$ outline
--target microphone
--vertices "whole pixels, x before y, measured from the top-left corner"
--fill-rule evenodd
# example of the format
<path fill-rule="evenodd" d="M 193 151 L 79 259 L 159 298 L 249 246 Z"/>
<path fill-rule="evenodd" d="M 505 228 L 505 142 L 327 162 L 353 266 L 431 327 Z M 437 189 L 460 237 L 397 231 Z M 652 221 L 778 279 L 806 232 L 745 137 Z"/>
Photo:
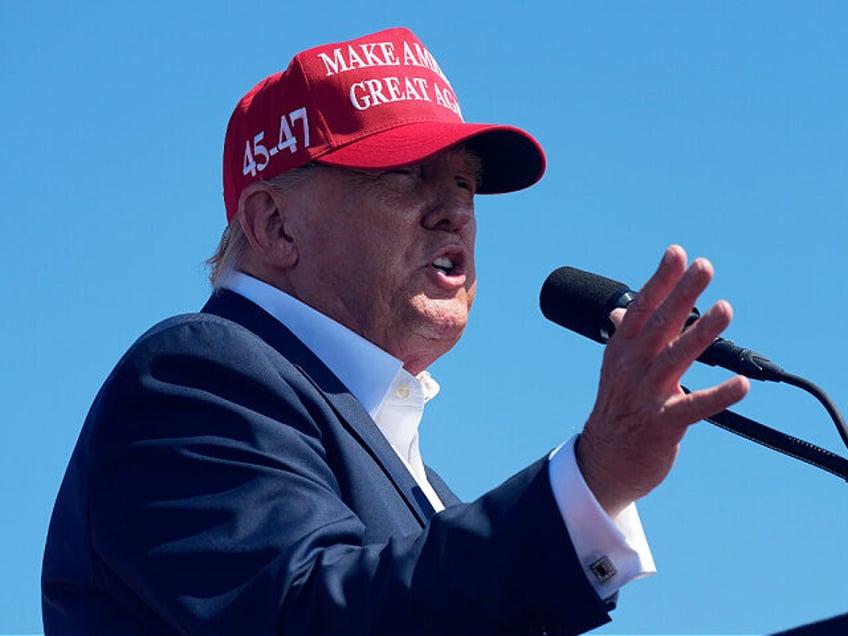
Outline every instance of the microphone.
<path fill-rule="evenodd" d="M 614 308 L 625 308 L 635 297 L 636 293 L 623 283 L 572 267 L 561 267 L 551 273 L 543 284 L 540 295 L 540 308 L 545 317 L 557 324 L 602 344 L 606 344 L 614 332 L 615 327 L 608 315 Z M 753 379 L 780 382 L 786 378 L 783 369 L 760 354 L 736 345 L 731 341 L 719 337 L 696 360 L 712 366 L 718 366 Z M 683 329 L 689 326 L 701 315 L 694 307 Z"/>

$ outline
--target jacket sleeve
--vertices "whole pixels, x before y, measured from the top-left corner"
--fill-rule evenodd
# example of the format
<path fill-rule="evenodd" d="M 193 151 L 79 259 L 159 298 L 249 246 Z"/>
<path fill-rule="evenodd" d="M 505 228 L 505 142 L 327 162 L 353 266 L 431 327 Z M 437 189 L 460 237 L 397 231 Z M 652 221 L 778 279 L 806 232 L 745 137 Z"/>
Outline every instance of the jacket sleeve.
<path fill-rule="evenodd" d="M 606 610 L 582 573 L 550 491 L 545 461 L 539 461 L 473 503 L 453 506 L 433 517 L 420 532 L 387 537 L 385 541 L 367 544 L 364 524 L 345 501 L 334 471 L 322 420 L 330 416 L 319 395 L 277 352 L 244 330 L 228 329 L 213 321 L 197 320 L 158 330 L 142 339 L 122 361 L 93 407 L 89 507 L 92 545 L 106 583 L 129 606 L 155 617 L 151 622 L 178 633 L 322 635 L 387 634 L 580 633 L 608 620 Z"/>

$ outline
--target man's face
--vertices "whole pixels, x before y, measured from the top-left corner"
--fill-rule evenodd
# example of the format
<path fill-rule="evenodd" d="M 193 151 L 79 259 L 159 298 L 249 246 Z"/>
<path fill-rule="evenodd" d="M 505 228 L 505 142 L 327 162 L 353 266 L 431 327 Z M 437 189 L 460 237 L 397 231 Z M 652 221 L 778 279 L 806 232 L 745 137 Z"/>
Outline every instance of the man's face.
<path fill-rule="evenodd" d="M 286 219 L 297 253 L 297 262 L 287 275 L 292 294 L 345 325 L 403 361 L 409 372 L 418 373 L 451 348 L 462 334 L 475 293 L 474 247 L 476 230 L 473 202 L 480 171 L 480 160 L 462 149 L 451 149 L 429 160 L 405 168 L 372 172 L 319 166 L 306 187 L 298 188 L 287 198 Z"/>

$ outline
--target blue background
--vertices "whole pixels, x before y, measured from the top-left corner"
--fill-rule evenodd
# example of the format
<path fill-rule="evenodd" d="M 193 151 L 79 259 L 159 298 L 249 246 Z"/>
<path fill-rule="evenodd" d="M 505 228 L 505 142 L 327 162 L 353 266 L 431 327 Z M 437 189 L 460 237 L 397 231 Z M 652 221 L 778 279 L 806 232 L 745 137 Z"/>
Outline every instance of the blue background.
<path fill-rule="evenodd" d="M 208 293 L 204 265 L 225 226 L 219 170 L 224 128 L 235 101 L 258 80 L 285 67 L 296 51 L 397 25 L 409 26 L 421 37 L 451 79 L 467 120 L 516 124 L 532 132 L 546 148 L 550 169 L 540 185 L 518 194 L 478 198 L 478 298 L 466 336 L 452 353 L 433 366 L 443 392 L 429 407 L 421 430 L 424 456 L 465 499 L 479 495 L 580 429 L 592 405 L 602 347 L 547 323 L 538 310 L 538 289 L 550 270 L 566 263 L 640 286 L 671 242 L 712 260 L 718 274 L 699 306 L 728 298 L 737 315 L 726 336 L 821 384 L 844 409 L 848 403 L 848 385 L 838 362 L 846 356 L 845 219 L 848 208 L 848 4 L 840 2 L 415 2 L 200 2 L 88 3 L 59 1 L 3 2 L 0 8 L 0 112 L 4 282 L 0 446 L 0 634 L 41 632 L 38 584 L 41 554 L 52 503 L 88 405 L 113 364 L 139 333 L 164 316 L 198 309 Z M 627 587 L 611 624 L 597 633 L 763 633 L 848 611 L 845 587 L 848 490 L 839 479 L 702 423 L 691 428 L 670 478 L 639 505 L 660 574 Z M 738 412 L 846 455 L 827 413 L 811 397 L 789 386 L 756 383 Z M 701 367 L 687 374 L 686 384 L 698 388 L 727 377 L 727 372 Z"/>

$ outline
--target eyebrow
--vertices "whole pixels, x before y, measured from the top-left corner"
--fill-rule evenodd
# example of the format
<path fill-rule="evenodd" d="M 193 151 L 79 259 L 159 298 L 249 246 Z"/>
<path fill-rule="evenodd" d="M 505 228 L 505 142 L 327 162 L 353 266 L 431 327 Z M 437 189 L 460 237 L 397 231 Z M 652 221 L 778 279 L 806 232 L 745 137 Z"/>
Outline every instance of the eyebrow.
<path fill-rule="evenodd" d="M 484 172 L 483 167 L 483 158 L 467 144 L 463 142 L 425 159 L 418 161 L 385 168 L 341 168 L 344 170 L 374 177 L 389 171 L 404 168 L 421 168 L 433 162 L 441 156 L 449 154 L 455 155 L 461 159 L 465 164 L 464 168 L 468 170 L 473 178 L 477 187 L 482 185 Z M 319 163 L 316 165 L 323 165 Z"/>
<path fill-rule="evenodd" d="M 467 168 L 472 172 L 476 183 L 478 187 L 482 185 L 484 173 L 483 166 L 483 160 L 481 156 L 465 143 L 461 143 L 453 147 L 448 151 L 454 151 L 461 155 L 466 164 Z"/>

